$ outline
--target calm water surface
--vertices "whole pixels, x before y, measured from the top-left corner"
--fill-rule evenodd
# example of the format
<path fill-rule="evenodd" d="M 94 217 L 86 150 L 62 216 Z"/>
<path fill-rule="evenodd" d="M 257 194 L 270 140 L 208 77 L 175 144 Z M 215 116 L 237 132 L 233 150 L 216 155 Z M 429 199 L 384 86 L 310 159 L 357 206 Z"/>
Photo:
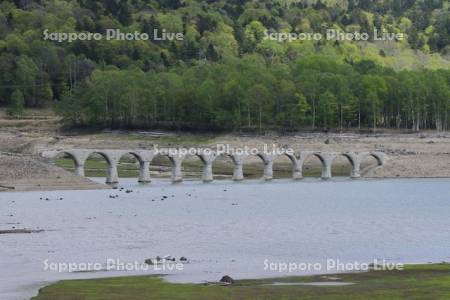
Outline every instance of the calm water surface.
<path fill-rule="evenodd" d="M 221 182 L 206 184 L 191 182 L 175 185 L 164 182 L 153 183 L 149 186 L 138 186 L 131 180 L 125 180 L 121 186 L 133 189 L 131 193 L 117 190 L 69 191 L 0 193 L 0 229 L 25 228 L 46 230 L 40 233 L 0 235 L 0 299 L 26 299 L 36 294 L 39 287 L 60 279 L 84 278 L 139 274 L 170 273 L 166 280 L 177 282 L 200 282 L 206 280 L 216 280 L 227 274 L 235 278 L 248 278 L 325 273 L 312 270 L 290 273 L 267 270 L 265 263 L 316 263 L 331 259 L 347 262 L 371 262 L 375 259 L 405 263 L 450 261 L 450 179 L 338 180 L 325 182 L 310 180 L 300 182 L 276 181 L 269 183 L 250 181 L 241 183 Z M 44 269 L 46 263 L 99 263 L 105 266 L 107 259 L 118 259 L 122 262 L 140 262 L 159 255 L 186 256 L 189 260 L 182 271 L 160 271 L 130 272 L 108 271 L 81 273 L 56 272 Z"/>

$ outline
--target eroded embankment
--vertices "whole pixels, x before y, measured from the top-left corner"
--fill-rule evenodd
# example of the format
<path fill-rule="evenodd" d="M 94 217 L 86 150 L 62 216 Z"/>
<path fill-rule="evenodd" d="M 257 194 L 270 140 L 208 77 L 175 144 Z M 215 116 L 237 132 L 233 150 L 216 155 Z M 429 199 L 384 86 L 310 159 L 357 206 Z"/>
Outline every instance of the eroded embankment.
<path fill-rule="evenodd" d="M 17 190 L 21 191 L 26 190 L 64 189 L 89 189 L 104 188 L 106 186 L 93 182 L 86 178 L 79 177 L 59 167 L 41 161 L 34 158 L 17 155 L 7 154 L 0 154 L 0 190 L 12 191 Z"/>

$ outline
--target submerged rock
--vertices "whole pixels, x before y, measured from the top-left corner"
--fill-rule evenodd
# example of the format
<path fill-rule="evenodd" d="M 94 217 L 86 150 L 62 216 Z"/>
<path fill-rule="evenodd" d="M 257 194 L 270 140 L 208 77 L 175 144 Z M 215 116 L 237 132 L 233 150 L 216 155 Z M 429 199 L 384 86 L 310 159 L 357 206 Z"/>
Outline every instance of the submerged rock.
<path fill-rule="evenodd" d="M 233 283 L 235 282 L 234 279 L 227 275 L 223 276 L 220 280 L 221 283 L 235 284 Z"/>
<path fill-rule="evenodd" d="M 175 262 L 177 260 L 175 258 L 169 255 L 168 255 L 164 257 L 164 260 L 169 261 Z"/>

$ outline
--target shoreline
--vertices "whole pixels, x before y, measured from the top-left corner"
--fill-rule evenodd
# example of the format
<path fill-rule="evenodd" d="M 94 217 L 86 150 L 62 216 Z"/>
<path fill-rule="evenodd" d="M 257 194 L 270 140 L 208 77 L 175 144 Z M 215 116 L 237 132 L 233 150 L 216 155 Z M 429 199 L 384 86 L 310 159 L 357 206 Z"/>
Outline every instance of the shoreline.
<path fill-rule="evenodd" d="M 282 180 L 269 183 L 253 180 L 236 185 L 229 181 L 220 181 L 206 185 L 194 180 L 180 185 L 173 185 L 167 180 L 161 184 L 155 181 L 155 186 L 139 188 L 134 180 L 124 180 L 124 190 L 108 190 L 11 194 L 5 194 L 5 212 L 0 221 L 9 228 L 45 229 L 42 233 L 2 235 L 3 241 L 9 241 L 3 260 L 7 271 L 3 277 L 3 298 L 8 299 L 25 299 L 12 293 L 23 284 L 80 277 L 107 277 L 120 274 L 114 271 L 91 274 L 86 273 L 68 274 L 48 272 L 43 269 L 43 261 L 67 263 L 100 262 L 104 268 L 105 258 L 118 259 L 123 262 L 144 262 L 146 258 L 171 254 L 178 258 L 185 256 L 190 262 L 185 271 L 168 278 L 172 282 L 215 280 L 226 274 L 238 278 L 277 277 L 296 274 L 280 274 L 276 271 L 263 271 L 263 263 L 267 258 L 272 262 L 316 262 L 325 257 L 371 262 L 372 258 L 398 258 L 406 262 L 431 262 L 448 261 L 445 247 L 438 247 L 435 242 L 445 237 L 445 231 L 436 232 L 431 220 L 441 220 L 441 227 L 447 224 L 445 194 L 448 184 L 448 179 L 421 181 L 372 179 L 353 181 L 345 178 L 324 182 L 318 179 L 307 179 L 303 182 L 294 183 L 290 180 Z M 438 235 L 427 234 L 426 245 L 419 243 L 406 252 L 402 246 L 404 241 L 417 240 L 428 231 Z M 420 188 L 406 201 L 395 201 L 409 189 L 418 186 L 435 188 Z M 383 248 L 373 250 L 365 239 L 373 243 L 379 242 Z M 343 241 L 348 241 L 354 245 L 351 250 Z M 424 195 L 436 201 L 422 201 Z M 424 207 L 428 207 L 428 214 L 422 214 Z M 391 235 L 392 228 L 401 228 Z M 424 232 L 418 232 L 413 228 L 422 228 Z M 319 273 L 330 272 L 323 268 Z M 398 217 L 399 210 L 405 218 Z M 133 275 L 124 271 L 123 276 Z M 266 250 L 259 251 L 261 244 Z M 415 212 L 415 217 L 406 217 Z M 23 247 L 24 243 L 33 247 Z"/>
<path fill-rule="evenodd" d="M 364 173 L 363 178 L 450 178 L 450 133 L 439 132 L 372 134 L 301 133 L 290 135 L 267 135 L 261 136 L 226 134 L 217 135 L 183 134 L 172 132 L 162 132 L 144 131 L 132 132 L 110 131 L 99 133 L 58 135 L 57 131 L 34 132 L 18 128 L 19 134 L 8 131 L 0 131 L 0 151 L 14 153 L 18 157 L 35 157 L 44 150 L 79 149 L 152 149 L 156 147 L 213 147 L 218 144 L 225 144 L 235 148 L 249 147 L 261 149 L 266 145 L 276 145 L 280 147 L 288 147 L 296 151 L 349 152 L 368 152 L 375 151 L 385 153 L 388 158 L 386 165 L 379 168 L 374 168 Z M 91 187 L 91 183 L 86 181 L 80 182 L 80 178 L 54 165 L 46 165 L 56 169 L 44 173 L 38 172 L 16 176 L 3 169 L 24 169 L 24 163 L 10 164 L 5 167 L 0 156 L 0 163 L 4 166 L 0 172 L 0 185 L 13 186 L 21 179 L 44 179 L 53 178 L 57 184 L 48 182 L 36 183 L 23 182 L 18 189 L 23 190 L 66 189 L 82 189 Z M 244 172 L 248 171 L 253 179 L 262 174 L 262 164 L 258 158 L 250 157 L 244 167 Z M 120 175 L 120 164 L 124 165 L 126 173 L 136 174 L 136 162 L 132 157 L 122 159 L 119 163 L 119 177 L 130 177 Z M 277 165 L 279 172 L 289 173 L 292 167 L 287 157 L 279 157 L 274 164 L 274 173 Z M 339 170 L 336 175 L 340 175 L 349 168 L 349 161 L 339 155 L 335 160 L 332 166 Z M 104 172 L 106 166 L 101 157 L 91 157 L 85 165 L 88 170 L 90 159 L 96 172 Z M 164 172 L 168 176 L 168 161 L 161 159 L 153 167 L 152 176 Z M 232 163 L 221 157 L 213 166 L 228 174 L 232 169 Z M 197 158 L 185 159 L 183 165 L 189 173 L 189 168 L 198 173 L 201 167 Z M 306 170 L 314 170 L 315 174 L 320 173 L 320 161 L 316 158 L 309 158 L 305 163 Z M 61 165 L 67 170 L 71 168 L 72 161 L 68 160 Z M 374 164 L 373 160 L 367 159 L 364 164 Z M 222 172 L 214 173 L 222 177 Z M 51 173 L 59 173 L 54 177 Z M 46 187 L 41 188 L 39 184 Z"/>
<path fill-rule="evenodd" d="M 362 177 L 357 179 L 341 176 L 336 176 L 331 179 L 324 180 L 316 177 L 306 177 L 300 180 L 281 178 L 266 181 L 263 179 L 257 179 L 251 178 L 238 182 L 227 179 L 215 179 L 213 183 L 230 183 L 238 185 L 240 184 L 260 182 L 262 185 L 266 182 L 277 183 L 309 183 L 341 181 L 374 181 L 395 180 L 422 179 L 426 180 L 439 179 L 450 179 L 450 177 L 438 177 L 440 176 L 432 177 Z M 117 188 L 112 185 L 102 184 L 96 181 L 92 181 L 92 184 L 79 186 L 73 185 L 59 186 L 55 185 L 55 186 L 50 185 L 44 186 L 27 185 L 25 184 L 17 186 L 13 188 L 3 188 L 0 184 L 0 193 L 36 192 L 68 191 L 75 191 L 114 190 Z M 187 183 L 203 184 L 207 185 L 212 183 L 204 183 L 199 179 L 186 179 L 182 182 L 173 183 L 169 178 L 156 178 L 152 182 L 143 184 L 136 182 L 136 183 L 145 187 L 158 187 L 155 183 L 163 183 L 169 185 L 178 186 Z M 125 180 L 136 179 L 133 177 L 124 177 Z M 114 186 L 120 186 L 120 181 L 119 183 Z"/>
<path fill-rule="evenodd" d="M 222 289 L 238 289 L 242 287 L 246 289 L 253 289 L 249 297 L 254 297 L 259 289 L 270 290 L 265 299 L 276 299 L 286 292 L 291 296 L 295 295 L 299 296 L 309 292 L 313 296 L 317 296 L 317 289 L 321 289 L 321 299 L 340 299 L 339 294 L 347 299 L 360 299 L 362 293 L 374 293 L 373 296 L 378 295 L 384 290 L 397 290 L 389 285 L 397 285 L 408 293 L 408 281 L 411 276 L 421 275 L 422 282 L 426 282 L 422 290 L 415 287 L 416 292 L 427 294 L 426 288 L 437 290 L 432 284 L 439 279 L 447 282 L 447 286 L 440 286 L 445 291 L 449 287 L 447 274 L 450 269 L 450 263 L 446 262 L 434 263 L 429 263 L 412 263 L 404 264 L 404 269 L 384 270 L 369 269 L 371 270 L 328 273 L 320 273 L 308 275 L 296 275 L 274 276 L 240 279 L 233 279 L 232 283 L 211 282 L 193 283 L 174 283 L 167 280 L 168 275 L 164 274 L 152 275 L 153 274 L 89 278 L 91 279 L 73 279 L 48 282 L 46 286 L 41 287 L 36 295 L 29 299 L 34 300 L 53 299 L 53 295 L 59 295 L 59 290 L 69 294 L 73 293 L 81 299 L 94 299 L 95 294 L 82 291 L 83 287 L 103 286 L 104 294 L 104 283 L 120 287 L 122 296 L 130 300 L 137 299 L 149 289 L 157 294 L 150 299 L 167 299 L 167 295 L 158 289 L 182 291 L 183 299 L 205 299 L 203 288 L 217 289 L 217 299 L 229 299 L 228 292 Z M 237 290 L 235 296 L 240 295 L 239 299 L 249 299 L 247 294 Z M 325 292 L 334 289 L 333 293 L 329 295 Z M 143 286 L 138 283 L 142 281 L 147 283 Z M 196 293 L 191 293 L 195 289 L 201 289 Z M 288 290 L 283 292 L 283 288 Z"/>
<path fill-rule="evenodd" d="M 0 192 L 18 192 L 35 191 L 58 190 L 67 190 L 73 189 L 77 190 L 90 189 L 99 189 L 110 188 L 106 185 L 104 185 L 92 181 L 87 178 L 78 176 L 55 165 L 49 164 L 43 161 L 30 156 L 7 154 L 0 154 Z"/>

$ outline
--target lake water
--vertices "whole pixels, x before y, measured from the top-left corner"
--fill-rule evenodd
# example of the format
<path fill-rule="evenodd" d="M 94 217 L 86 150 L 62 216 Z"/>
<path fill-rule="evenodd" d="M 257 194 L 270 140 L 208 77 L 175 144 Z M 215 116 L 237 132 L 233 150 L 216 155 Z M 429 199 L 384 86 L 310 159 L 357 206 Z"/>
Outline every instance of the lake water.
<path fill-rule="evenodd" d="M 196 282 L 219 280 L 224 274 L 236 278 L 249 278 L 334 272 L 330 270 L 309 269 L 289 273 L 267 268 L 267 264 L 294 263 L 301 267 L 308 263 L 315 264 L 331 260 L 343 262 L 372 262 L 375 258 L 389 262 L 418 263 L 450 261 L 450 179 L 341 180 L 335 179 L 331 181 L 308 180 L 296 182 L 285 180 L 270 182 L 247 181 L 240 183 L 224 181 L 207 184 L 192 182 L 174 185 L 162 181 L 139 187 L 133 180 L 126 180 L 120 185 L 132 189 L 131 193 L 120 190 L 68 191 L 0 193 L 0 230 L 23 228 L 46 230 L 41 233 L 0 235 L 0 299 L 26 299 L 36 294 L 39 287 L 60 279 L 102 277 L 139 274 L 170 273 L 166 280 L 177 282 Z M 186 256 L 189 260 L 182 270 L 106 271 L 84 273 L 55 272 L 53 263 L 100 263 L 104 269 L 107 259 L 132 263 L 163 255 Z M 45 271 L 46 263 L 53 268 Z"/>

